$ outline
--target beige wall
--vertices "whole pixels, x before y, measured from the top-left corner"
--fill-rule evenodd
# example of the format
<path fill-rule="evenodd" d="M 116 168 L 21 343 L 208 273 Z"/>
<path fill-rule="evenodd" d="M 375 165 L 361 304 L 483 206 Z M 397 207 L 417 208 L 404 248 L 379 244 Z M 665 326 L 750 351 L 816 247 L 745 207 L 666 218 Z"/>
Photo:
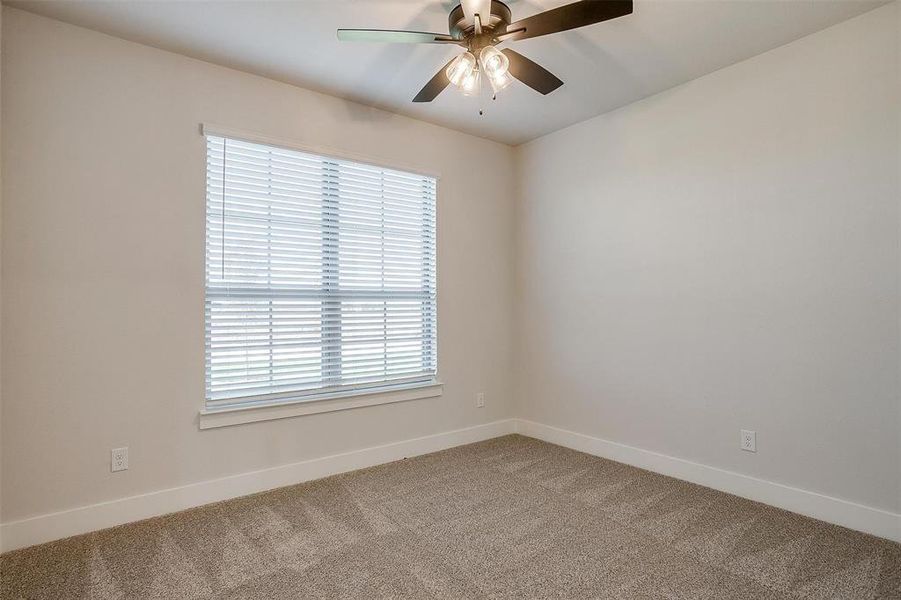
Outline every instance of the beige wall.
<path fill-rule="evenodd" d="M 898 3 L 892 4 L 677 88 L 540 139 L 518 149 L 517 250 L 517 397 L 522 418 L 896 512 L 899 508 L 899 164 Z M 758 453 L 739 451 L 739 429 L 757 431 Z"/>
<path fill-rule="evenodd" d="M 3 15 L 0 264 L 2 275 L 0 518 L 2 522 L 516 416 L 891 510 L 901 509 L 901 406 L 899 401 L 901 237 L 901 128 L 900 13 L 897 3 L 675 89 L 512 150 L 499 144 L 5 8 Z M 447 388 L 441 398 L 199 432 L 195 421 L 203 394 L 203 140 L 197 129 L 203 121 L 442 173 L 439 204 L 440 369 Z M 109 474 L 109 448 L 130 446 L 130 471 Z M 759 452 L 752 456 L 737 449 L 739 428 L 757 429 Z M 487 391 L 487 408 L 475 409 L 473 394 Z M 478 196 L 467 189 L 474 172 L 484 187 Z"/>
<path fill-rule="evenodd" d="M 896 26 L 896 51 L 897 61 L 896 65 L 897 73 L 898 97 L 901 98 L 901 0 L 895 0 Z M 897 505 L 901 508 L 901 394 L 898 395 L 898 425 L 897 429 L 898 435 L 898 478 Z M 898 179 L 898 201 L 901 206 L 901 118 L 899 118 L 898 129 L 898 167 L 896 172 Z M 899 530 L 901 530 L 901 522 L 899 522 Z M 899 374 L 901 374 L 901 367 L 899 367 Z"/>
<path fill-rule="evenodd" d="M 2 448 L 2 384 L 3 379 L 2 374 L 2 343 L 0 343 L 0 515 L 2 515 L 2 491 L 3 487 L 2 466 L 3 462 L 2 457 L 3 453 Z M 2 211 L 2 135 L 0 135 L 0 315 L 2 315 Z M 2 82 L 2 17 L 3 13 L 2 8 L 0 8 L 0 82 Z M 2 83 L 0 83 L 0 114 L 2 114 Z M 0 340 L 2 340 L 2 318 L 0 318 Z M 2 119 L 0 119 L 0 131 L 2 131 Z M 0 541 L 0 547 L 2 547 L 2 541 Z"/>
<path fill-rule="evenodd" d="M 30 516 L 511 417 L 510 362 L 512 267 L 512 152 L 510 147 L 6 8 L 3 12 L 3 71 L 2 156 L 4 215 L 2 224 L 3 522 Z M 198 432 L 196 416 L 204 395 L 203 310 L 205 145 L 198 128 L 203 121 L 439 173 L 439 369 L 446 388 L 444 397 Z M 130 448 L 130 470 L 111 475 L 109 449 L 125 445 Z M 475 408 L 475 392 L 486 391 L 486 408 Z M 471 189 L 474 175 L 480 181 L 478 194 Z"/>

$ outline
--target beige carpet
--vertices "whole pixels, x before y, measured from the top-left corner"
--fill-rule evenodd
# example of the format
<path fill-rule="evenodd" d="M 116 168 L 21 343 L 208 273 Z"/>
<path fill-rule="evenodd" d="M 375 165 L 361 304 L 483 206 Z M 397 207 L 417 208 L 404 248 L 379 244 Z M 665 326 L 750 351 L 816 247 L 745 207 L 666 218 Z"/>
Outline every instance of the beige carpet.
<path fill-rule="evenodd" d="M 594 598 L 617 599 L 686 598 L 724 599 L 833 598 L 901 598 L 901 549 L 899 545 L 696 486 L 520 436 L 509 436 L 14 552 L 0 557 L 1 598 L 181 598 Z"/>

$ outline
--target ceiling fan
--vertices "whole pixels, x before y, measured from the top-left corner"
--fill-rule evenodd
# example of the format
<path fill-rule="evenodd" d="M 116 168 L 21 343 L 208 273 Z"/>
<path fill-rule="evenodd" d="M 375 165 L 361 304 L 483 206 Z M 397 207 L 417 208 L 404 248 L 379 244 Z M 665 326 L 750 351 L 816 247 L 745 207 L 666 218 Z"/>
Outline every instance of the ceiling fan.
<path fill-rule="evenodd" d="M 511 84 L 514 78 L 546 96 L 564 83 L 550 72 L 531 60 L 509 48 L 499 50 L 495 47 L 501 43 L 521 40 L 573 29 L 631 14 L 633 10 L 633 0 L 583 0 L 553 9 L 513 22 L 510 8 L 499 0 L 461 0 L 461 4 L 452 9 L 449 15 L 449 34 L 410 31 L 361 29 L 337 29 L 337 36 L 340 41 L 409 43 L 457 44 L 467 50 L 450 61 L 421 89 L 412 102 L 432 102 L 451 82 L 466 95 L 476 95 L 480 93 L 483 78 L 488 80 L 494 94 Z"/>

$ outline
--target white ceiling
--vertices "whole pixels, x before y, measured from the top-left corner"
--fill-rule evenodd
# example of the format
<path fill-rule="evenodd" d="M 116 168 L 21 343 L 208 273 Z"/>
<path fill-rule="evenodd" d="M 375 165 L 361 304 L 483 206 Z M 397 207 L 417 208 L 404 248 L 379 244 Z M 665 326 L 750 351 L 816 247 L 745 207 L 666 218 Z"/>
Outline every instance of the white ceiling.
<path fill-rule="evenodd" d="M 5 4 L 128 39 L 335 95 L 510 144 L 518 144 L 632 102 L 781 45 L 882 5 L 888 0 L 635 0 L 634 14 L 587 28 L 509 44 L 556 74 L 566 85 L 545 97 L 517 82 L 485 105 L 485 115 L 478 115 L 478 101 L 449 88 L 430 104 L 414 104 L 409 101 L 446 61 L 461 51 L 457 46 L 339 43 L 334 32 L 338 27 L 401 29 L 447 32 L 447 14 L 456 2 L 445 0 L 176 1 L 16 0 Z M 516 20 L 566 3 L 570 0 L 507 0 Z"/>

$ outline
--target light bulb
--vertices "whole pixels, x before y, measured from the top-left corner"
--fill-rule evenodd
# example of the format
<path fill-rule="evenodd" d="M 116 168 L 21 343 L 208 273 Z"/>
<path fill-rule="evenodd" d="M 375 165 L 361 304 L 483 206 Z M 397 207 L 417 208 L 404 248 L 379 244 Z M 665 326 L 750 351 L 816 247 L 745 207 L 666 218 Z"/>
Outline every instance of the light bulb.
<path fill-rule="evenodd" d="M 504 89 L 510 85 L 515 80 L 506 70 L 500 74 L 492 77 L 488 77 L 489 82 L 495 94 L 499 91 Z"/>
<path fill-rule="evenodd" d="M 509 67 L 509 59 L 494 46 L 486 46 L 481 50 L 479 59 L 481 66 L 488 77 L 494 80 L 506 73 Z"/>
<path fill-rule="evenodd" d="M 470 71 L 468 75 L 463 80 L 459 86 L 465 96 L 470 96 L 477 95 L 480 90 L 480 72 L 477 68 Z"/>
<path fill-rule="evenodd" d="M 471 75 L 476 65 L 476 58 L 469 52 L 465 52 L 460 55 L 450 64 L 446 70 L 446 74 L 449 80 L 456 86 L 461 87 L 466 79 Z"/>

